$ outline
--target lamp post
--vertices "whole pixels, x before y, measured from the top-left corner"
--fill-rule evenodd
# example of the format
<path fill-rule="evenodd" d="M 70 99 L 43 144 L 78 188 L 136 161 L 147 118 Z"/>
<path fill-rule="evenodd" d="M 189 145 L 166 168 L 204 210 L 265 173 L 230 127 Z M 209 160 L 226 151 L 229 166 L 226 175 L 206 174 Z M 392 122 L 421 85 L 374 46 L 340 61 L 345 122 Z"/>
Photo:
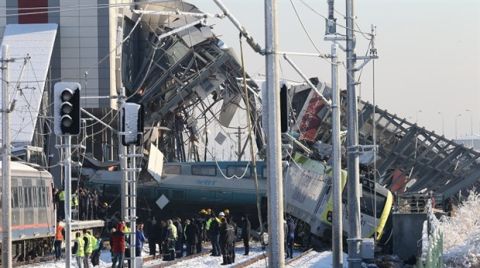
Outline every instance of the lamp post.
<path fill-rule="evenodd" d="M 417 110 L 416 113 L 416 119 L 415 123 L 418 124 L 419 114 L 420 113 L 422 113 L 422 110 Z"/>
<path fill-rule="evenodd" d="M 457 141 L 458 137 L 458 118 L 462 116 L 462 114 L 457 114 L 455 118 L 455 138 Z"/>
<path fill-rule="evenodd" d="M 444 117 L 442 112 L 438 112 L 438 114 L 439 114 L 441 118 L 442 128 L 442 136 L 443 136 L 445 135 L 444 130 Z"/>
<path fill-rule="evenodd" d="M 473 130 L 473 114 L 472 110 L 468 109 L 464 110 L 469 113 L 470 113 L 470 133 L 471 147 L 473 148 L 474 143 Z"/>

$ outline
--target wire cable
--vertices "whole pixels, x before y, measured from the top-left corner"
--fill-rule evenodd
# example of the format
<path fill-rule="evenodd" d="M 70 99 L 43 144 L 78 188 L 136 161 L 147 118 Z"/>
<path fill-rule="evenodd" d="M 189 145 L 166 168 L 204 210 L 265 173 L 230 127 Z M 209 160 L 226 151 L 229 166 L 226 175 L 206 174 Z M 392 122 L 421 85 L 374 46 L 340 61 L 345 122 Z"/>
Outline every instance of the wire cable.
<path fill-rule="evenodd" d="M 311 6 L 304 1 L 305 0 L 300 0 L 300 2 L 312 11 L 312 12 L 325 19 L 329 19 L 328 18 L 316 10 Z M 366 33 L 355 29 L 351 29 L 348 27 L 337 23 L 336 25 L 340 26 L 342 28 L 354 31 L 354 32 L 361 33 L 363 37 L 367 36 L 370 36 L 370 33 Z M 369 38 L 366 39 L 369 40 Z"/>
<path fill-rule="evenodd" d="M 41 11 L 10 13 L 4 15 L 0 15 L 0 18 L 5 18 L 19 16 L 35 15 L 46 14 L 50 14 L 74 11 L 79 11 L 93 9 L 118 8 L 124 7 L 128 7 L 134 5 L 141 5 L 145 4 L 146 5 L 155 4 L 156 6 L 160 6 L 172 10 L 176 10 L 176 8 L 166 5 L 162 5 L 159 3 L 164 3 L 167 1 L 159 1 L 151 0 L 153 1 L 143 2 L 120 3 L 110 4 L 86 5 L 79 5 L 67 8 L 62 9 L 61 6 L 54 6 L 26 8 L 9 8 L 3 9 L 7 11 L 10 10 L 43 10 Z M 49 9 L 55 9 L 53 10 L 47 10 Z"/>

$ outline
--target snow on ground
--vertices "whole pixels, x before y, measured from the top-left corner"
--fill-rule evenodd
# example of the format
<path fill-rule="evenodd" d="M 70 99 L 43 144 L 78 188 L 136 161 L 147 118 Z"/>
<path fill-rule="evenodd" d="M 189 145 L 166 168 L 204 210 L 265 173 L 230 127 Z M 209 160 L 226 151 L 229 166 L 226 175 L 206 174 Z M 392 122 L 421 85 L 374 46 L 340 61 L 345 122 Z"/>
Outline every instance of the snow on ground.
<path fill-rule="evenodd" d="M 192 267 L 199 268 L 206 267 L 204 268 L 223 267 L 231 267 L 234 265 L 220 265 L 223 260 L 222 257 L 214 257 L 207 254 L 201 257 L 183 261 L 171 266 L 172 267 Z M 244 256 L 244 247 L 240 246 L 236 248 L 236 254 L 235 265 L 250 258 L 256 257 L 264 252 L 259 244 L 252 243 L 250 247 L 250 253 L 248 256 Z M 19 266 L 25 268 L 65 268 L 65 260 L 63 259 L 59 261 L 50 261 L 41 263 L 25 265 L 26 266 Z M 100 261 L 99 266 L 94 266 L 97 268 L 104 268 L 111 267 L 112 264 L 111 259 L 111 255 L 109 250 L 102 250 L 100 257 Z M 160 264 L 169 263 L 160 259 L 156 259 L 143 264 L 143 267 L 154 267 Z M 143 256 L 148 256 L 148 244 L 145 244 L 143 252 Z M 78 267 L 75 256 L 72 256 L 72 267 Z M 209 243 L 206 243 L 204 248 L 209 249 Z"/>
<path fill-rule="evenodd" d="M 286 265 L 286 267 L 294 267 L 317 268 L 323 268 L 332 267 L 332 253 L 331 251 L 327 251 L 321 252 L 311 251 L 304 256 Z M 344 267 L 348 267 L 347 262 L 347 255 L 343 253 Z"/>
<path fill-rule="evenodd" d="M 65 266 L 65 260 L 63 259 L 59 261 L 50 261 L 41 263 L 24 265 L 25 266 L 18 266 L 21 267 L 27 268 L 25 267 L 34 268 L 64 268 Z M 104 268 L 111 267 L 112 264 L 111 259 L 111 255 L 109 250 L 102 250 L 100 257 L 100 259 L 99 266 L 95 266 L 98 268 Z M 76 261 L 75 256 L 72 256 L 72 267 L 78 267 Z M 91 266 L 91 261 L 90 264 Z"/>
<path fill-rule="evenodd" d="M 319 252 L 315 251 L 310 251 L 310 252 L 298 259 L 297 259 L 286 265 L 286 267 L 295 268 L 301 267 L 304 268 L 325 268 L 332 267 L 332 252 L 330 251 Z M 268 261 L 268 257 L 248 266 L 250 268 L 263 268 L 267 267 Z M 346 254 L 344 254 L 344 267 L 347 267 Z M 294 257 L 302 252 L 295 253 L 294 251 Z"/>
<path fill-rule="evenodd" d="M 471 192 L 467 199 L 454 212 L 452 217 L 442 217 L 440 225 L 444 235 L 444 258 L 445 262 L 448 267 L 480 267 L 480 194 Z"/>
<path fill-rule="evenodd" d="M 261 247 L 260 244 L 250 244 L 250 252 L 248 256 L 243 255 L 244 253 L 244 246 L 238 246 L 235 250 L 236 254 L 235 263 L 231 265 L 220 265 L 223 261 L 222 257 L 209 256 L 209 254 L 199 257 L 179 262 L 169 267 L 192 267 L 199 268 L 203 267 L 207 268 L 220 267 L 231 267 L 248 259 L 253 258 L 265 252 Z M 152 267 L 152 268 L 161 263 L 165 263 L 164 261 L 158 260 L 154 260 L 144 264 L 144 267 L 149 268 L 147 267 Z"/>

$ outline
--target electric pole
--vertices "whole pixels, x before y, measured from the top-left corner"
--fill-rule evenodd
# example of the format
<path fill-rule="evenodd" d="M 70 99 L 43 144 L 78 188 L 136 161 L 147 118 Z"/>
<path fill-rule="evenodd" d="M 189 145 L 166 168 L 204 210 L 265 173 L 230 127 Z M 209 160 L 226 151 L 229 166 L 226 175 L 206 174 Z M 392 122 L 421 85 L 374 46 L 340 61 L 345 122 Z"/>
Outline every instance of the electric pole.
<path fill-rule="evenodd" d="M 9 105 L 9 100 L 8 81 L 9 77 L 8 68 L 8 45 L 3 45 L 2 48 L 2 101 L 2 146 L 3 151 L 2 154 L 2 230 L 2 268 L 12 268 L 12 248 L 11 225 L 11 185 L 10 162 L 10 156 L 11 152 L 10 147 L 10 133 L 9 114 L 11 111 Z"/>
<path fill-rule="evenodd" d="M 283 268 L 285 264 L 283 218 L 284 211 L 283 206 L 283 179 L 281 159 L 282 154 L 281 145 L 280 118 L 280 90 L 279 77 L 277 47 L 278 42 L 277 27 L 277 21 L 276 0 L 265 0 L 265 38 L 266 47 L 265 51 L 266 65 L 266 103 L 267 107 L 266 111 L 267 125 L 267 154 L 268 182 L 268 212 L 269 234 L 268 267 Z"/>
<path fill-rule="evenodd" d="M 346 0 L 346 47 L 347 75 L 346 79 L 347 83 L 347 114 L 348 112 L 347 135 L 348 167 L 348 177 L 347 181 L 348 195 L 348 210 L 349 228 L 348 249 L 348 255 L 349 268 L 357 268 L 361 267 L 361 258 L 360 254 L 361 240 L 360 205 L 359 201 L 360 195 L 359 168 L 358 122 L 357 103 L 355 73 L 356 56 L 355 52 L 354 17 L 354 5 L 353 0 Z"/>
<path fill-rule="evenodd" d="M 331 47 L 331 53 L 330 57 L 331 61 L 331 67 L 332 113 L 332 151 L 333 173 L 332 181 L 333 187 L 332 235 L 332 266 L 335 268 L 343 268 L 343 225 L 342 221 L 343 217 L 342 203 L 341 154 L 341 141 L 340 137 L 341 125 L 341 113 L 340 92 L 338 88 L 338 61 L 337 52 L 338 46 L 337 42 L 345 40 L 345 38 L 337 35 L 336 28 L 336 19 L 334 16 L 334 0 L 328 0 L 328 8 L 329 12 L 328 18 L 326 21 L 326 31 L 325 40 L 332 42 Z"/>

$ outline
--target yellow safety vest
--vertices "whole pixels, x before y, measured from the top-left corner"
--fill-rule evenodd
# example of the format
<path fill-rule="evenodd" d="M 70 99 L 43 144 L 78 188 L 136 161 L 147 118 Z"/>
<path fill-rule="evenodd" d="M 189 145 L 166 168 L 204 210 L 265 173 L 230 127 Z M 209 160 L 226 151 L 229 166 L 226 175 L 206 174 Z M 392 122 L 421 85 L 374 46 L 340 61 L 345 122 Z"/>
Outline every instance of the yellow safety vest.
<path fill-rule="evenodd" d="M 77 238 L 77 249 L 76 256 L 80 257 L 84 257 L 85 256 L 84 247 L 84 243 L 83 236 L 81 236 Z"/>
<path fill-rule="evenodd" d="M 65 193 L 62 189 L 62 191 L 60 191 L 59 196 L 59 200 L 61 201 L 65 201 Z"/>
<path fill-rule="evenodd" d="M 86 250 L 87 255 L 88 254 L 91 254 L 96 246 L 97 240 L 93 235 L 88 234 L 86 237 L 88 238 L 88 246 Z"/>

